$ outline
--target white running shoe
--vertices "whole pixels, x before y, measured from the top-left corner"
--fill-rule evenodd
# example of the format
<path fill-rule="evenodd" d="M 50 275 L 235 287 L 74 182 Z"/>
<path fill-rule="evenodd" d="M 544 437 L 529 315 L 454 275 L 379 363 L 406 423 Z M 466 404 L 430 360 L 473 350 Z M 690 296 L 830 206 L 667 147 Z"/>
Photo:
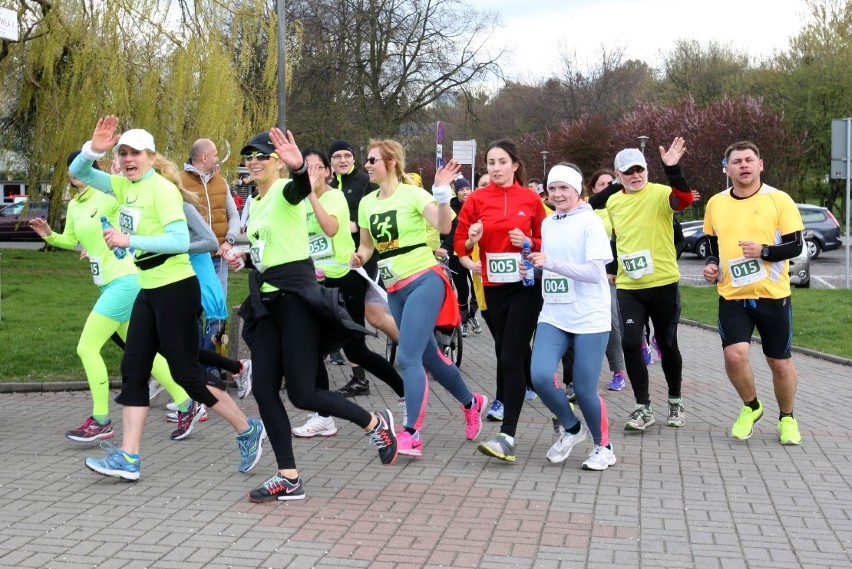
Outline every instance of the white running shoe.
<path fill-rule="evenodd" d="M 166 420 L 169 422 L 178 423 L 178 409 L 176 404 L 170 402 L 169 407 L 174 406 L 175 410 L 170 412 L 166 414 Z M 200 407 L 201 408 L 198 414 L 198 422 L 203 422 L 208 420 L 209 418 L 206 405 L 201 404 Z"/>
<path fill-rule="evenodd" d="M 612 450 L 604 446 L 596 446 L 586 461 L 582 465 L 583 470 L 601 471 L 616 464 L 616 458 Z"/>
<path fill-rule="evenodd" d="M 297 437 L 306 438 L 311 438 L 315 436 L 333 436 L 338 432 L 333 417 L 322 417 L 317 413 L 310 415 L 303 426 L 292 428 L 292 434 Z"/>
<path fill-rule="evenodd" d="M 581 422 L 580 427 L 580 431 L 576 434 L 572 434 L 566 431 L 562 431 L 562 436 L 551 446 L 546 455 L 547 459 L 552 463 L 559 463 L 564 461 L 569 455 L 574 446 L 588 438 L 589 432 L 585 425 Z"/>
<path fill-rule="evenodd" d="M 151 377 L 148 384 L 149 388 L 149 402 L 153 401 L 157 396 L 166 389 L 155 379 Z"/>
<path fill-rule="evenodd" d="M 237 393 L 240 400 L 242 400 L 250 394 L 252 390 L 252 361 L 249 359 L 240 360 L 241 365 L 241 369 L 238 374 L 232 375 L 237 387 Z"/>

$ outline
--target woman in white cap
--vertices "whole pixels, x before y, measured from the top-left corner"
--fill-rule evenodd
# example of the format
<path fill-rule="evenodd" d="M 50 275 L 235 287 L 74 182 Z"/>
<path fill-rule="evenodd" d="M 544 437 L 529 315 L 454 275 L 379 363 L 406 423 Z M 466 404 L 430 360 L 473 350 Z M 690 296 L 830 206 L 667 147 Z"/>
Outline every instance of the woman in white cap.
<path fill-rule="evenodd" d="M 542 282 L 543 306 L 538 321 L 533 349 L 531 372 L 533 385 L 544 403 L 556 416 L 562 427 L 558 431 L 559 436 L 547 453 L 547 459 L 555 464 L 564 461 L 574 447 L 592 435 L 594 445 L 591 455 L 582 465 L 585 470 L 603 470 L 616 463 L 609 440 L 606 412 L 598 393 L 597 384 L 610 330 L 610 294 L 605 265 L 612 260 L 609 238 L 600 219 L 580 196 L 583 188 L 581 173 L 571 167 L 561 164 L 553 167 L 548 176 L 547 197 L 556 210 L 542 224 L 542 250 L 528 255 L 535 268 L 543 269 Z M 574 392 L 587 424 L 583 424 L 574 414 L 564 392 L 555 385 L 554 376 L 564 354 L 572 344 L 575 351 L 572 373 Z"/>
<path fill-rule="evenodd" d="M 117 136 L 118 117 L 110 115 L 98 120 L 91 141 L 87 142 L 70 167 L 71 174 L 101 191 L 114 194 L 120 206 L 119 227 L 104 230 L 103 234 L 109 248 L 134 248 L 140 290 L 133 307 L 122 366 L 122 389 L 116 401 L 124 405 L 122 448 L 111 448 L 103 459 L 87 458 L 86 466 L 97 473 L 132 480 L 139 479 L 141 468 L 140 449 L 143 429 L 149 406 L 148 382 L 154 357 L 158 350 L 164 356 L 177 383 L 183 387 L 194 401 L 193 408 L 202 403 L 225 418 L 237 433 L 241 473 L 251 470 L 260 459 L 265 432 L 261 422 L 247 418 L 226 392 L 226 386 L 216 375 L 206 372 L 198 362 L 198 335 L 196 321 L 200 308 L 200 287 L 187 256 L 189 236 L 181 193 L 174 181 L 160 175 L 154 166 L 163 159 L 156 151 L 152 135 L 143 129 L 133 129 Z M 92 162 L 113 148 L 117 148 L 118 161 L 124 176 L 109 175 L 92 169 Z"/>

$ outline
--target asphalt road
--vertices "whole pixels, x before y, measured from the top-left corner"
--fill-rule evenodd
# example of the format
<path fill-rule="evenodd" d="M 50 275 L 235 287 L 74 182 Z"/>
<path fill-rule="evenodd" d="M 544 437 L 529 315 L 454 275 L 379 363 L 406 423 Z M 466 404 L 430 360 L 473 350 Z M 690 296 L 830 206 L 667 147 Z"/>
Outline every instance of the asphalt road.
<path fill-rule="evenodd" d="M 836 250 L 822 253 L 817 259 L 811 261 L 811 288 L 833 289 L 845 288 L 846 270 L 846 256 L 845 247 Z M 690 253 L 684 253 L 679 262 L 679 266 L 681 274 L 681 285 L 703 286 L 707 284 L 702 275 L 704 261 Z"/>

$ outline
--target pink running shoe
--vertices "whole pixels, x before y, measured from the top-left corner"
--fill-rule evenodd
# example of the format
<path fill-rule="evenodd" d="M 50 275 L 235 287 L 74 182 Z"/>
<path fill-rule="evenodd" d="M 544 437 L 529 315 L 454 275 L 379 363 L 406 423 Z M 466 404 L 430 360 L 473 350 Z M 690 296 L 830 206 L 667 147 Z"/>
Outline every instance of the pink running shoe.
<path fill-rule="evenodd" d="M 413 435 L 406 431 L 402 431 L 397 437 L 398 447 L 398 453 L 407 456 L 418 457 L 422 455 L 423 444 L 419 432 L 417 432 Z"/>
<path fill-rule="evenodd" d="M 465 416 L 466 428 L 466 436 L 467 440 L 474 440 L 480 434 L 482 426 L 482 415 L 488 404 L 488 399 L 483 395 L 474 392 L 473 397 L 473 404 L 471 409 L 465 409 L 463 405 L 461 407 Z"/>

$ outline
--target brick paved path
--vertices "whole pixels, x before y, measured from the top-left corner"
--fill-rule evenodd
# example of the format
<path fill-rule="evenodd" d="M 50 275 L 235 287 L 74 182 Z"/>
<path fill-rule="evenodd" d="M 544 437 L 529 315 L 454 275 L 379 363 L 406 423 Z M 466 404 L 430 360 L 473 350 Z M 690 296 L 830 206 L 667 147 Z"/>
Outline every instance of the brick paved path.
<path fill-rule="evenodd" d="M 630 392 L 605 392 L 618 464 L 601 474 L 579 469 L 591 447 L 584 445 L 562 465 L 550 465 L 544 457 L 552 438 L 548 413 L 539 399 L 524 407 L 517 438 L 517 464 L 511 465 L 481 456 L 464 436 L 462 415 L 454 401 L 438 386 L 432 391 L 424 434 L 425 450 L 421 459 L 399 458 L 396 465 L 383 468 L 359 428 L 338 421 L 339 433 L 330 439 L 297 440 L 294 448 L 309 498 L 301 502 L 251 505 L 244 496 L 275 471 L 270 445 L 252 473 L 238 474 L 234 436 L 223 420 L 213 417 L 182 442 L 168 440 L 172 425 L 163 421 L 165 395 L 155 401 L 146 428 L 141 481 L 132 484 L 98 476 L 84 468 L 83 460 L 100 449 L 67 441 L 61 433 L 79 423 L 91 407 L 86 392 L 0 394 L 0 567 L 199 568 L 206 567 L 547 567 L 738 568 L 851 567 L 852 508 L 850 427 L 842 425 L 850 415 L 852 367 L 800 355 L 795 356 L 801 380 L 796 411 L 806 442 L 800 447 L 781 447 L 774 429 L 777 413 L 767 369 L 757 348 L 752 358 L 768 413 L 748 443 L 734 441 L 725 435 L 741 406 L 725 377 L 718 338 L 713 332 L 681 326 L 687 425 L 680 429 L 656 426 L 644 433 L 624 433 L 622 424 L 633 404 Z M 472 387 L 494 396 L 494 363 L 488 333 L 466 339 L 462 370 Z M 384 406 L 399 411 L 391 390 L 373 382 L 370 396 L 357 398 L 368 409 Z M 665 392 L 659 363 L 651 365 L 652 397 L 662 414 Z M 344 368 L 330 365 L 333 386 L 345 383 Z M 287 405 L 295 424 L 306 415 Z M 496 433 L 496 424 L 487 424 L 480 438 Z M 250 415 L 257 415 L 254 401 L 243 404 Z"/>

